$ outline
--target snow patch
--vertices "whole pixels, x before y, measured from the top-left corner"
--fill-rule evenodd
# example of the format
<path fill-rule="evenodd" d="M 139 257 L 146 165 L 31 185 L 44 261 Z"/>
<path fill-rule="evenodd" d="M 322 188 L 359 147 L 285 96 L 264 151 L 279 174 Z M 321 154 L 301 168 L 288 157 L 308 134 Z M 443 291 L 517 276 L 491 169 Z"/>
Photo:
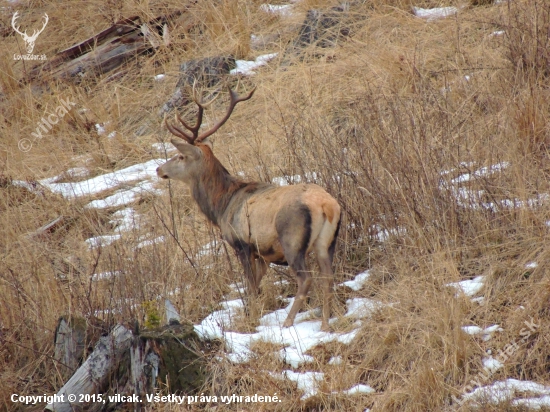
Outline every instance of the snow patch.
<path fill-rule="evenodd" d="M 106 272 L 98 273 L 92 275 L 92 281 L 97 281 L 109 279 L 113 278 L 120 275 L 123 272 L 119 271 L 110 271 Z"/>
<path fill-rule="evenodd" d="M 472 335 L 481 335 L 482 341 L 487 341 L 491 339 L 494 332 L 501 332 L 504 330 L 498 325 L 493 325 L 484 329 L 478 326 L 463 326 L 462 329 L 465 333 Z"/>
<path fill-rule="evenodd" d="M 80 182 L 60 183 L 51 183 L 51 178 L 40 181 L 40 183 L 48 188 L 52 191 L 60 194 L 67 198 L 75 198 L 96 195 L 107 190 L 119 187 L 120 185 L 148 179 L 156 178 L 156 168 L 165 161 L 163 159 L 154 159 L 147 162 L 135 165 L 113 172 L 102 175 L 86 180 Z"/>
<path fill-rule="evenodd" d="M 97 236 L 90 238 L 86 239 L 85 242 L 88 246 L 90 250 L 91 249 L 108 246 L 114 242 L 120 239 L 122 237 L 118 234 L 114 234 L 116 235 L 105 235 Z"/>
<path fill-rule="evenodd" d="M 384 306 L 384 304 L 380 302 L 367 298 L 359 298 L 355 298 L 349 299 L 346 302 L 348 309 L 345 316 L 360 318 L 367 317 L 373 314 L 377 310 Z"/>
<path fill-rule="evenodd" d="M 464 400 L 479 402 L 487 402 L 495 404 L 512 400 L 512 404 L 523 405 L 528 404 L 546 406 L 550 405 L 548 402 L 550 398 L 550 388 L 540 384 L 530 381 L 523 381 L 511 378 L 504 381 L 497 381 L 489 385 L 477 388 L 471 392 L 464 395 Z M 539 395 L 539 397 L 533 397 L 526 399 L 517 399 L 513 400 L 518 392 Z"/>
<path fill-rule="evenodd" d="M 420 18 L 426 19 L 429 22 L 451 16 L 457 13 L 458 9 L 455 7 L 442 7 L 427 9 L 422 8 L 418 7 L 412 7 L 413 14 Z"/>
<path fill-rule="evenodd" d="M 462 293 L 468 297 L 472 297 L 475 295 L 483 288 L 485 280 L 485 276 L 478 276 L 473 279 L 461 281 L 447 284 L 445 285 L 447 286 L 456 288 L 459 291 L 454 295 L 457 297 Z"/>
<path fill-rule="evenodd" d="M 496 371 L 504 366 L 501 362 L 497 360 L 490 356 L 482 359 L 482 363 L 484 367 L 492 373 L 496 372 Z"/>
<path fill-rule="evenodd" d="M 315 181 L 319 178 L 316 172 L 310 172 L 312 173 L 307 173 L 303 176 L 299 175 L 285 175 L 281 177 L 275 177 L 272 179 L 272 183 L 280 186 L 284 186 L 288 185 L 301 183 L 311 181 Z"/>
<path fill-rule="evenodd" d="M 289 4 L 278 5 L 270 4 L 261 4 L 260 6 L 260 10 L 266 13 L 272 14 L 274 15 L 278 15 L 282 17 L 287 17 L 292 16 L 293 12 L 293 10 L 292 12 L 293 6 Z"/>
<path fill-rule="evenodd" d="M 165 153 L 174 152 L 178 150 L 171 144 L 163 142 L 156 142 L 158 143 L 153 143 L 151 146 L 154 150 L 159 152 L 163 154 Z"/>
<path fill-rule="evenodd" d="M 370 271 L 368 270 L 367 270 L 356 275 L 354 279 L 352 280 L 346 281 L 340 284 L 340 286 L 345 286 L 349 287 L 353 290 L 355 291 L 359 291 L 368 280 L 371 275 Z"/>
<path fill-rule="evenodd" d="M 103 199 L 94 200 L 85 206 L 88 208 L 96 208 L 101 209 L 113 207 L 118 207 L 126 205 L 135 201 L 142 195 L 146 193 L 157 195 L 161 195 L 162 191 L 159 189 L 155 189 L 153 182 L 149 181 L 143 181 L 138 183 L 135 187 L 125 190 L 118 191 L 114 194 Z"/>
<path fill-rule="evenodd" d="M 160 243 L 162 243 L 165 241 L 165 237 L 164 236 L 160 236 L 158 237 L 153 239 L 147 240 L 143 240 L 138 243 L 136 247 L 136 249 L 140 249 L 144 247 L 149 246 Z"/>
<path fill-rule="evenodd" d="M 354 329 L 347 333 L 329 332 L 321 331 L 321 320 L 310 320 L 311 316 L 320 316 L 320 309 L 297 314 L 293 327 L 287 328 L 281 328 L 294 301 L 293 297 L 288 302 L 287 307 L 277 310 L 263 316 L 260 321 L 255 333 L 242 333 L 230 331 L 232 327 L 232 320 L 243 306 L 242 299 L 221 302 L 222 309 L 209 314 L 200 324 L 195 325 L 195 330 L 202 339 L 223 339 L 228 353 L 227 358 L 234 363 L 248 362 L 254 354 L 249 347 L 255 342 L 269 342 L 284 347 L 276 354 L 286 363 L 296 368 L 305 363 L 313 362 L 314 358 L 305 352 L 320 344 L 331 342 L 338 342 L 348 345 L 354 340 L 360 331 L 361 323 L 357 322 Z M 361 317 L 367 316 L 383 304 L 364 298 L 348 299 L 348 316 Z M 334 323 L 337 319 L 331 319 L 328 323 Z M 234 288 L 240 287 L 238 284 Z"/>
<path fill-rule="evenodd" d="M 235 75 L 239 74 L 248 76 L 255 75 L 255 70 L 267 64 L 267 63 L 278 55 L 278 53 L 267 54 L 258 56 L 255 61 L 237 60 L 235 61 L 236 65 L 236 68 L 231 70 L 230 73 L 231 75 Z"/>
<path fill-rule="evenodd" d="M 324 380 L 324 374 L 320 372 L 313 372 L 309 371 L 305 372 L 296 372 L 289 370 L 285 370 L 281 373 L 270 373 L 270 375 L 278 379 L 287 379 L 296 382 L 298 389 L 304 393 L 300 400 L 305 400 L 316 395 L 318 391 L 319 387 L 319 383 Z"/>
<path fill-rule="evenodd" d="M 349 389 L 341 392 L 339 393 L 346 395 L 363 394 L 361 393 L 370 394 L 375 393 L 374 389 L 368 385 L 362 384 L 357 384 Z"/>

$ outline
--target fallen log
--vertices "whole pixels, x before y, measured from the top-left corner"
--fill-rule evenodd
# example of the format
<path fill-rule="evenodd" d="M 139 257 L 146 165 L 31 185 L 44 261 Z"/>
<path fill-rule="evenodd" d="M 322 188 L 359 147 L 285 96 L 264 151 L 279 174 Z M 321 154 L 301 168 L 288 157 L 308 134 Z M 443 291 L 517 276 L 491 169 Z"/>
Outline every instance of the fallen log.
<path fill-rule="evenodd" d="M 71 375 L 77 369 L 84 354 L 86 330 L 85 321 L 80 321 L 64 316 L 59 319 L 55 334 L 54 349 L 54 357 L 60 364 L 59 368 L 62 376 L 65 378 Z"/>
<path fill-rule="evenodd" d="M 26 77 L 27 82 L 33 82 L 37 80 L 46 82 L 53 79 L 80 81 L 85 78 L 89 78 L 112 71 L 138 55 L 153 49 L 161 45 L 154 40 L 156 36 L 167 39 L 167 23 L 172 22 L 185 12 L 180 10 L 164 16 L 160 16 L 147 22 L 143 22 L 139 16 L 135 16 L 123 19 L 99 33 L 69 48 L 59 52 L 49 61 L 42 65 L 33 68 Z"/>

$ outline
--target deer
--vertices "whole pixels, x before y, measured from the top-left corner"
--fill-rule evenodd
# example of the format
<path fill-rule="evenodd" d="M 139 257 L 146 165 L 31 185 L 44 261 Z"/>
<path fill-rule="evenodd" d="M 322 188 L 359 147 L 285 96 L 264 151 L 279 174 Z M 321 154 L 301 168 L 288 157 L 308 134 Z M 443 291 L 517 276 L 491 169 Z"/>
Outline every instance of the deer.
<path fill-rule="evenodd" d="M 38 36 L 45 28 L 49 20 L 48 16 L 45 12 L 44 18 L 44 22 L 42 28 L 38 30 L 34 29 L 32 36 L 27 35 L 26 31 L 22 33 L 19 29 L 19 26 L 16 26 L 16 21 L 18 17 L 18 12 L 15 12 L 12 18 L 12 26 L 14 31 L 21 35 L 26 44 L 26 49 L 28 54 L 32 54 L 35 46 L 35 42 Z"/>
<path fill-rule="evenodd" d="M 341 209 L 337 201 L 318 184 L 300 184 L 280 186 L 264 182 L 250 181 L 231 175 L 213 153 L 212 144 L 206 139 L 213 134 L 228 120 L 237 104 L 248 100 L 254 95 L 255 89 L 245 96 L 239 96 L 236 91 L 229 88 L 230 103 L 225 115 L 208 130 L 199 133 L 205 108 L 209 105 L 199 101 L 193 90 L 193 100 L 198 107 L 196 124 L 190 127 L 176 112 L 174 125 L 168 122 L 165 115 L 163 122 L 171 134 L 179 138 L 170 140 L 180 153 L 156 169 L 159 178 L 180 181 L 188 186 L 192 197 L 205 217 L 220 229 L 223 240 L 233 248 L 244 270 L 249 296 L 254 297 L 260 293 L 260 283 L 270 264 L 287 265 L 297 280 L 298 289 L 293 304 L 282 327 L 291 327 L 308 293 L 313 278 L 306 267 L 306 256 L 314 250 L 323 280 L 323 304 L 321 329 L 328 332 L 334 273 L 332 269 L 333 258 L 340 225 Z"/>

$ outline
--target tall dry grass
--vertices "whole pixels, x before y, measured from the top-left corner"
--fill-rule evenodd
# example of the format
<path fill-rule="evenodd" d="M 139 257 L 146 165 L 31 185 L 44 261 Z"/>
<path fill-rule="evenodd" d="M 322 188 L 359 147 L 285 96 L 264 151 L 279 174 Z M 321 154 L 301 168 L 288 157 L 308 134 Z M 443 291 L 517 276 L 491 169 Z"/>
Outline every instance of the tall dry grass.
<path fill-rule="evenodd" d="M 549 208 L 544 201 L 534 207 L 479 207 L 480 202 L 498 204 L 507 199 L 527 200 L 548 192 L 548 139 L 549 105 L 546 52 L 549 7 L 543 2 L 516 1 L 508 5 L 471 7 L 445 20 L 428 23 L 409 14 L 410 6 L 449 6 L 455 2 L 382 1 L 350 4 L 351 35 L 329 49 L 310 48 L 303 53 L 282 55 L 295 36 L 308 8 L 334 6 L 326 1 L 297 3 L 295 16 L 287 19 L 259 11 L 260 2 L 202 2 L 190 8 L 191 20 L 201 22 L 190 31 L 171 26 L 172 44 L 128 64 L 132 69 L 110 82 L 105 76 L 89 79 L 79 85 L 55 82 L 42 92 L 20 82 L 29 65 L 11 60 L 23 45 L 19 37 L 7 37 L 0 48 L 1 189 L 0 194 L 0 406 L 11 411 L 18 408 L 9 401 L 10 394 L 53 393 L 62 383 L 62 375 L 53 357 L 53 340 L 57 318 L 64 314 L 103 319 L 107 324 L 145 322 L 152 306 L 161 311 L 159 296 L 170 298 L 187 321 L 198 322 L 218 306 L 218 302 L 243 275 L 231 252 L 227 254 L 217 231 L 201 217 L 185 189 L 178 183 L 158 183 L 166 189 L 163 196 L 144 196 L 134 207 L 140 218 L 139 229 L 122 234 L 122 240 L 104 248 L 89 250 L 83 241 L 91 236 L 115 232 L 110 221 L 115 210 L 93 210 L 84 207 L 89 199 L 70 201 L 48 192 L 33 193 L 12 184 L 13 178 L 32 182 L 84 164 L 93 176 L 158 157 L 150 144 L 169 138 L 156 113 L 173 91 L 182 61 L 228 52 L 250 60 L 260 53 L 278 51 L 281 58 L 239 84 L 243 88 L 258 85 L 253 101 L 239 107 L 214 140 L 214 152 L 233 173 L 242 172 L 249 178 L 270 181 L 273 177 L 297 175 L 326 187 L 343 206 L 343 225 L 335 263 L 336 281 L 345 280 L 364 268 L 372 268 L 373 276 L 360 293 L 338 288 L 334 314 L 342 315 L 346 297 L 371 297 L 391 304 L 363 323 L 361 335 L 350 345 L 325 345 L 315 349 L 316 369 L 327 374 L 322 394 L 304 404 L 292 383 L 276 380 L 267 373 L 284 368 L 267 343 L 254 348 L 259 356 L 245 366 L 212 360 L 213 378 L 203 389 L 214 394 L 283 392 L 283 402 L 270 410 L 348 410 L 443 411 L 481 369 L 480 359 L 489 348 L 500 348 L 517 337 L 524 321 L 534 318 L 541 328 L 492 378 L 531 379 L 548 385 L 548 312 L 550 293 L 547 273 Z M 21 14 L 39 18 L 44 11 L 51 17 L 48 29 L 40 36 L 35 53 L 54 54 L 124 18 L 136 14 L 148 19 L 181 7 L 181 2 L 98 2 L 16 5 Z M 70 95 L 78 106 L 27 152 L 19 151 L 17 142 L 35 130 L 37 122 Z M 486 274 L 485 304 L 481 305 L 455 296 L 444 284 Z M 504 161 L 510 165 L 503 170 L 460 184 L 463 188 L 484 193 L 480 198 L 458 199 L 451 179 Z M 485 326 L 497 323 L 505 329 L 488 343 L 464 334 L 460 327 L 469 324 Z M 376 395 L 343 398 L 330 392 L 364 381 L 378 391 Z M 27 235 L 62 214 L 65 223 L 52 233 L 36 238 Z M 251 33 L 271 38 L 265 50 L 253 51 L 248 40 Z M 210 123 L 224 111 L 226 101 L 222 96 L 205 119 Z M 164 242 L 137 249 L 144 235 L 166 237 Z M 243 316 L 236 322 L 240 331 L 251 330 L 258 320 Z M 107 124 L 108 131 L 118 131 L 113 139 L 96 133 L 95 123 Z M 120 275 L 96 283 L 92 274 L 118 270 Z M 216 254 L 201 255 L 202 245 L 214 241 Z M 266 294 L 264 310 L 276 307 L 275 295 Z M 335 353 L 345 360 L 336 367 L 325 363 Z M 265 282 L 288 275 L 280 269 L 270 272 Z M 153 82 L 154 74 L 167 73 L 166 82 Z M 232 405 L 222 410 L 242 410 L 243 405 Z M 320 300 L 314 292 L 310 304 L 314 307 Z M 382 230 L 389 234 L 383 242 L 377 236 Z M 526 263 L 537 261 L 536 269 L 526 269 Z M 135 134 L 144 125 L 149 133 Z M 485 410 L 504 410 L 488 404 Z"/>

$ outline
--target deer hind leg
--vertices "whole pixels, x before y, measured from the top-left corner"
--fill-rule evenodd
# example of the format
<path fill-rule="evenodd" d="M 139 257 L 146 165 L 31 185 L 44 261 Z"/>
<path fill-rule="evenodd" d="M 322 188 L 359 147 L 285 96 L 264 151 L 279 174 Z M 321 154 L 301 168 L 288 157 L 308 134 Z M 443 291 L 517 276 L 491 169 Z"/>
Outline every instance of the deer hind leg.
<path fill-rule="evenodd" d="M 329 331 L 330 329 L 328 321 L 329 321 L 331 310 L 331 306 L 333 291 L 333 281 L 334 275 L 331 267 L 332 261 L 329 255 L 326 250 L 316 250 L 317 259 L 320 269 L 322 282 L 323 300 L 322 322 L 321 326 L 321 330 L 325 331 Z"/>
<path fill-rule="evenodd" d="M 330 317 L 333 289 L 334 274 L 332 267 L 333 258 L 340 225 L 340 219 L 336 222 L 325 221 L 321 231 L 314 244 L 314 247 L 320 269 L 322 281 L 323 299 L 323 306 L 321 330 L 326 331 L 330 330 L 328 321 Z"/>
<path fill-rule="evenodd" d="M 312 224 L 311 211 L 304 205 L 292 205 L 280 211 L 276 218 L 276 227 L 280 242 L 284 252 L 286 260 L 291 270 L 297 278 L 298 288 L 295 299 L 288 315 L 282 327 L 289 327 L 293 325 L 296 316 L 307 296 L 312 281 L 310 273 L 306 270 L 305 259 L 311 238 Z"/>
<path fill-rule="evenodd" d="M 303 303 L 307 298 L 308 292 L 312 282 L 311 274 L 306 270 L 305 261 L 305 253 L 300 253 L 291 264 L 289 261 L 290 270 L 296 275 L 298 286 L 297 293 L 289 313 L 282 327 L 289 327 L 293 325 L 295 318 Z"/>

